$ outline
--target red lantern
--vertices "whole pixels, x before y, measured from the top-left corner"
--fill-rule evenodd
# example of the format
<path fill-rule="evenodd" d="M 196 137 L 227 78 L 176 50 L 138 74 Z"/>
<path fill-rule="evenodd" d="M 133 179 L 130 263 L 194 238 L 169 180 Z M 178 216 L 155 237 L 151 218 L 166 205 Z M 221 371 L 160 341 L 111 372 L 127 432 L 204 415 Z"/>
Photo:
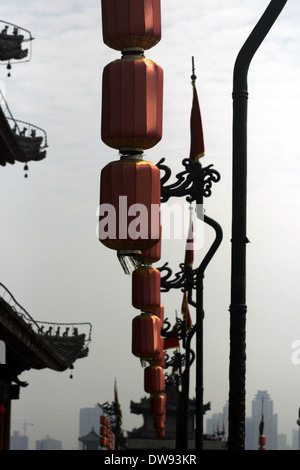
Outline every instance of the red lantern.
<path fill-rule="evenodd" d="M 154 416 L 153 419 L 153 425 L 154 429 L 158 430 L 160 429 L 164 429 L 165 427 L 165 414 L 158 416 Z"/>
<path fill-rule="evenodd" d="M 103 426 L 107 426 L 108 423 L 107 416 L 103 414 L 100 416 L 100 424 L 105 425 Z"/>
<path fill-rule="evenodd" d="M 146 250 L 142 251 L 142 253 L 141 253 L 144 263 L 149 264 L 151 264 L 160 260 L 161 256 L 161 234 L 158 242 L 152 247 Z M 160 228 L 160 235 L 161 233 L 161 226 Z"/>
<path fill-rule="evenodd" d="M 159 353 L 154 356 L 151 362 L 152 365 L 157 365 L 163 368 L 165 368 L 165 352 L 163 348 L 164 344 L 164 339 L 161 335 L 160 337 L 161 347 Z"/>
<path fill-rule="evenodd" d="M 108 441 L 106 437 L 101 436 L 100 439 L 100 443 L 101 447 L 107 447 Z"/>
<path fill-rule="evenodd" d="M 111 162 L 101 170 L 100 212 L 98 236 L 100 240 L 106 247 L 117 250 L 142 250 L 150 248 L 159 240 L 160 220 L 160 171 L 152 162 L 130 158 Z"/>
<path fill-rule="evenodd" d="M 1 404 L 0 405 L 0 420 L 4 419 L 4 418 L 6 411 L 5 407 Z"/>
<path fill-rule="evenodd" d="M 259 446 L 260 446 L 259 450 L 265 450 L 266 440 L 266 436 L 264 435 L 260 435 L 259 438 Z"/>
<path fill-rule="evenodd" d="M 164 438 L 165 436 L 165 428 L 159 428 L 161 429 L 156 429 L 156 437 L 159 438 Z"/>
<path fill-rule="evenodd" d="M 112 148 L 119 149 L 121 153 L 130 150 L 141 152 L 154 146 L 161 140 L 162 134 L 163 80 L 163 69 L 153 61 L 140 58 L 129 57 L 125 59 L 119 59 L 107 65 L 103 71 L 102 94 L 102 113 L 101 136 L 104 143 Z"/>
<path fill-rule="evenodd" d="M 165 393 L 160 393 L 162 394 L 152 395 L 150 398 L 150 411 L 151 415 L 156 416 L 164 415 L 165 413 L 166 401 L 166 397 Z"/>
<path fill-rule="evenodd" d="M 152 310 L 152 314 L 156 315 L 160 320 L 161 322 L 161 328 L 163 328 L 164 324 L 164 307 L 165 306 L 161 305 L 157 307 L 156 307 Z M 163 350 L 163 347 L 162 348 Z"/>
<path fill-rule="evenodd" d="M 136 308 L 145 311 L 150 311 L 156 307 L 160 305 L 161 298 L 160 293 L 160 272 L 156 269 L 142 266 L 133 271 L 132 276 L 132 305 Z"/>
<path fill-rule="evenodd" d="M 150 314 L 141 314 L 133 319 L 132 324 L 132 353 L 136 356 L 140 358 L 147 359 L 151 359 L 159 353 L 161 347 L 160 336 L 160 323 L 159 318 L 155 316 Z"/>
<path fill-rule="evenodd" d="M 146 367 L 144 370 L 144 390 L 148 393 L 152 394 L 163 393 L 165 389 L 165 376 L 162 367 L 154 365 L 153 365 Z"/>
<path fill-rule="evenodd" d="M 160 0 L 102 0 L 102 22 L 103 40 L 106 45 L 116 50 L 122 50 L 126 48 L 134 48 L 149 49 L 157 44 L 161 38 L 161 15 Z"/>

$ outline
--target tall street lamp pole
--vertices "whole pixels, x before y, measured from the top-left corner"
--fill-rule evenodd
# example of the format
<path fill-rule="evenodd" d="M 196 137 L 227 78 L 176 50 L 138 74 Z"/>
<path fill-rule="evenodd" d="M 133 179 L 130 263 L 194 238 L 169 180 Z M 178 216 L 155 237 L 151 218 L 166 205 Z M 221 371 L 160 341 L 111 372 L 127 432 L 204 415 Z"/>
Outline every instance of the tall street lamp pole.
<path fill-rule="evenodd" d="M 247 102 L 248 96 L 247 75 L 251 60 L 287 2 L 287 0 L 272 0 L 240 51 L 235 62 L 233 80 L 233 153 L 232 208 L 232 230 L 231 279 L 230 332 L 229 399 L 229 427 L 228 446 L 229 450 L 243 450 L 245 438 L 245 383 L 246 361 L 246 246 L 248 240 L 246 234 L 247 173 Z"/>

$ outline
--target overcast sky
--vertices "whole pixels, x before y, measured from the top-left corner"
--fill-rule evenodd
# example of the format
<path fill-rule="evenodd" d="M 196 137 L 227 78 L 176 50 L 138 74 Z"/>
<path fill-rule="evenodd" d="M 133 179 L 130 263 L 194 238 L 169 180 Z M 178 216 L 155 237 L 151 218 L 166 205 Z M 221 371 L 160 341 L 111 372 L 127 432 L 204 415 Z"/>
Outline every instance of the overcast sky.
<path fill-rule="evenodd" d="M 41 127 L 47 132 L 49 147 L 46 160 L 29 164 L 29 177 L 25 180 L 22 163 L 0 169 L 0 279 L 35 320 L 59 322 L 92 322 L 92 338 L 89 357 L 76 362 L 72 380 L 68 371 L 60 373 L 49 370 L 25 372 L 19 377 L 30 385 L 21 391 L 20 400 L 13 403 L 12 430 L 23 432 L 22 422 L 34 423 L 26 428 L 32 449 L 36 441 L 48 435 L 63 441 L 64 449 L 77 448 L 79 428 L 79 409 L 113 400 L 114 377 L 117 381 L 125 431 L 142 425 L 141 417 L 130 414 L 130 400 L 139 401 L 145 394 L 143 387 L 143 370 L 138 359 L 131 354 L 131 321 L 139 312 L 131 306 L 131 278 L 123 274 L 115 253 L 101 245 L 96 236 L 96 212 L 99 200 L 99 178 L 101 169 L 109 162 L 118 159 L 118 152 L 103 144 L 100 137 L 101 115 L 101 84 L 103 67 L 121 55 L 102 44 L 101 0 L 69 0 L 48 2 L 12 0 L 1 4 L 1 18 L 30 30 L 33 36 L 31 62 L 14 65 L 9 79 L 4 65 L 0 70 L 0 80 L 13 116 Z M 300 257 L 299 242 L 300 222 L 300 137 L 299 128 L 300 90 L 300 6 L 298 0 L 289 0 L 281 15 L 254 57 L 249 70 L 248 163 L 248 237 L 251 243 L 247 245 L 247 415 L 251 414 L 251 402 L 258 390 L 267 390 L 274 402 L 274 412 L 278 413 L 278 432 L 287 433 L 289 441 L 296 422 L 300 400 L 300 366 L 292 362 L 293 342 L 300 339 Z M 202 166 L 211 164 L 221 173 L 221 181 L 213 186 L 213 195 L 205 201 L 206 214 L 218 221 L 224 232 L 222 244 L 206 271 L 204 289 L 204 402 L 211 401 L 211 414 L 221 412 L 228 399 L 230 276 L 232 125 L 232 76 L 235 57 L 269 2 L 265 0 L 237 0 L 200 2 L 196 0 L 162 0 L 162 41 L 146 53 L 146 57 L 155 61 L 164 68 L 164 107 L 163 138 L 157 146 L 145 152 L 145 158 L 156 164 L 163 156 L 174 174 L 183 169 L 181 161 L 189 155 L 189 119 L 192 99 L 191 74 L 191 56 L 195 57 L 198 93 L 202 115 L 206 152 Z M 185 240 L 164 240 L 161 265 L 168 261 L 174 273 L 183 260 Z M 177 291 L 161 295 L 166 317 L 173 321 L 181 306 L 181 294 Z M 215 237 L 212 231 L 205 228 L 205 246 L 209 246 Z M 195 254 L 195 264 L 199 263 L 205 252 L 202 248 Z M 195 397 L 193 372 L 190 396 Z"/>

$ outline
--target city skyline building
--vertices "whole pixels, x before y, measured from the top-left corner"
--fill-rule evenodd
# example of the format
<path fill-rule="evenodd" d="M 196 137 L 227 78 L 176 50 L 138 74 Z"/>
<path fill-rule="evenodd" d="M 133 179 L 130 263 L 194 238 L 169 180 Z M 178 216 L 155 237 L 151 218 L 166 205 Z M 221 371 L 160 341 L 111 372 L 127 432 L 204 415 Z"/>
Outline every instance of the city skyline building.
<path fill-rule="evenodd" d="M 222 412 L 213 414 L 212 417 L 208 418 L 206 422 L 206 432 L 208 436 L 214 436 L 220 433 L 223 433 L 223 437 L 226 441 L 227 440 L 228 432 L 228 402 L 223 408 Z"/>
<path fill-rule="evenodd" d="M 252 416 L 246 419 L 246 429 L 245 450 L 257 450 L 259 445 L 258 443 L 259 429 L 263 416 L 264 429 L 263 433 L 266 437 L 266 446 L 267 450 L 277 450 L 278 424 L 278 415 L 274 412 L 273 401 L 267 391 L 258 390 L 251 404 L 252 406 Z"/>
<path fill-rule="evenodd" d="M 28 450 L 28 445 L 29 443 L 28 436 L 24 435 L 20 435 L 19 431 L 14 431 L 12 436 L 10 438 L 10 450 Z"/>
<path fill-rule="evenodd" d="M 245 450 L 259 450 L 259 441 L 260 425 L 263 415 L 263 433 L 266 437 L 266 450 L 300 450 L 300 439 L 299 430 L 291 429 L 291 441 L 289 444 L 287 435 L 284 433 L 278 433 L 278 414 L 274 412 L 274 404 L 269 393 L 266 391 L 258 390 L 251 403 L 251 416 L 246 417 L 245 428 Z M 228 402 L 223 408 L 222 412 L 212 414 L 212 416 L 207 418 L 206 423 L 206 432 L 208 436 L 214 436 L 218 435 L 227 441 L 228 431 Z"/>
<path fill-rule="evenodd" d="M 52 438 L 50 436 L 46 436 L 46 438 L 36 441 L 36 450 L 63 450 L 62 446 L 62 442 Z"/>
<path fill-rule="evenodd" d="M 94 407 L 89 407 L 80 409 L 79 416 L 79 431 L 78 438 L 88 435 L 93 429 L 99 435 L 100 423 L 100 418 L 102 411 L 99 405 L 95 405 Z M 83 446 L 82 442 L 79 442 L 79 447 L 81 450 Z"/>

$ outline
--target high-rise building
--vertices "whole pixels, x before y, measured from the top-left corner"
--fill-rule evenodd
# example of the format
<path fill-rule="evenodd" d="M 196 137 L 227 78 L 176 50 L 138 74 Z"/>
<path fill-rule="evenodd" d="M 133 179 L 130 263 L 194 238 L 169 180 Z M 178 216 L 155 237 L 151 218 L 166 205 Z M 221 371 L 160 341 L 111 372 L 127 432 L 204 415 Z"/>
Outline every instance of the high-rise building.
<path fill-rule="evenodd" d="M 42 440 L 36 441 L 36 450 L 62 450 L 62 442 L 55 439 L 51 438 L 48 436 Z"/>
<path fill-rule="evenodd" d="M 224 439 L 227 439 L 228 433 L 228 404 L 226 404 L 223 408 L 223 409 L 222 413 L 214 413 L 211 418 L 208 418 L 206 422 L 206 431 L 208 436 L 214 436 L 221 435 L 221 432 Z"/>
<path fill-rule="evenodd" d="M 252 416 L 246 420 L 246 429 L 245 450 L 257 450 L 259 446 L 258 441 L 260 424 L 263 416 L 264 429 L 263 433 L 266 437 L 266 450 L 277 450 L 277 436 L 278 416 L 273 411 L 273 403 L 267 391 L 258 391 L 255 397 L 252 401 Z"/>
<path fill-rule="evenodd" d="M 258 391 L 255 397 L 252 401 L 252 416 L 246 418 L 245 425 L 245 450 L 258 450 L 259 444 L 260 425 L 263 415 L 263 420 L 264 426 L 263 433 L 266 437 L 266 450 L 277 450 L 278 446 L 278 433 L 277 429 L 278 423 L 278 417 L 273 410 L 273 403 L 267 391 Z M 208 436 L 221 436 L 223 440 L 228 438 L 228 403 L 223 408 L 222 412 L 218 413 L 214 413 L 211 417 L 206 420 L 206 431 Z M 279 441 L 281 447 L 284 445 L 283 438 L 282 435 Z"/>
<path fill-rule="evenodd" d="M 295 428 L 292 432 L 292 450 L 300 450 L 300 429 L 295 430 Z"/>
<path fill-rule="evenodd" d="M 19 431 L 14 431 L 13 434 L 10 439 L 10 450 L 28 450 L 28 437 L 25 435 L 21 435 L 20 436 Z"/>
<path fill-rule="evenodd" d="M 86 408 L 80 409 L 79 428 L 79 435 L 78 437 L 86 436 L 93 428 L 97 434 L 99 433 L 100 423 L 100 417 L 102 413 L 102 412 L 101 408 L 97 405 L 95 405 L 94 408 Z M 80 448 L 82 448 L 82 443 L 79 443 Z"/>

